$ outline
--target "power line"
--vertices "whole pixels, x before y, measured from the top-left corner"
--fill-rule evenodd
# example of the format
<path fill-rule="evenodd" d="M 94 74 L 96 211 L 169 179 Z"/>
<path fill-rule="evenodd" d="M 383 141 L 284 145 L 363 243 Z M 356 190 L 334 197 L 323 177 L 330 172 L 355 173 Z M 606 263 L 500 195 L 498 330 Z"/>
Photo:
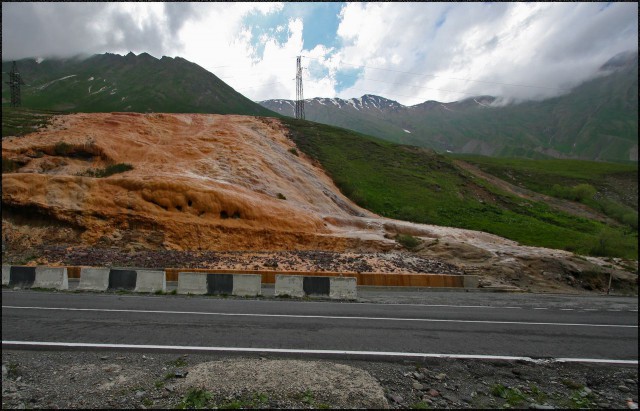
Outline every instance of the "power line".
<path fill-rule="evenodd" d="M 341 62 L 341 64 L 372 69 L 379 70 L 387 71 L 420 76 L 433 77 L 454 80 L 466 81 L 483 83 L 519 87 L 536 88 L 566 91 L 568 89 L 564 89 L 555 87 L 550 87 L 531 85 L 527 85 L 506 83 L 489 81 L 469 79 L 465 79 L 442 76 L 437 75 L 420 73 L 397 70 L 391 69 L 371 67 L 372 66 L 358 65 Z M 304 57 L 315 60 L 321 60 L 321 59 L 310 57 L 305 55 Z"/>

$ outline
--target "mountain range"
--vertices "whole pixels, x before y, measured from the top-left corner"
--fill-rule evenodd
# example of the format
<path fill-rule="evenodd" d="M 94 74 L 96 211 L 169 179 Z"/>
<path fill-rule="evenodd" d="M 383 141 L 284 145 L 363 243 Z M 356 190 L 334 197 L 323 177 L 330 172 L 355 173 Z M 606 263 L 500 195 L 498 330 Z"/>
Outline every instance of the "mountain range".
<path fill-rule="evenodd" d="M 238 114 L 264 116 L 274 116 L 274 113 L 243 96 L 213 74 L 198 65 L 179 57 L 173 58 L 165 56 L 158 59 L 146 53 L 137 55 L 130 53 L 124 56 L 107 53 L 84 58 L 52 59 L 39 60 L 31 58 L 17 61 L 18 69 L 26 84 L 22 88 L 22 106 L 33 109 L 75 112 L 156 112 Z M 2 93 L 3 106 L 9 103 L 9 88 L 6 84 L 12 61 L 2 61 L 3 76 Z"/>
<path fill-rule="evenodd" d="M 369 94 L 350 99 L 330 98 L 316 98 L 304 100 L 307 120 L 338 126 L 399 143 L 431 148 L 441 152 L 465 153 L 499 157 L 566 158 L 612 161 L 638 161 L 638 55 L 636 51 L 616 55 L 602 65 L 596 77 L 576 87 L 566 94 L 541 101 L 528 101 L 517 104 L 499 105 L 496 96 L 478 96 L 451 103 L 428 101 L 412 106 L 405 106 L 395 101 Z M 283 115 L 294 116 L 295 100 L 273 99 L 258 102 L 263 106 Z"/>
<path fill-rule="evenodd" d="M 349 129 L 397 143 L 431 148 L 439 152 L 478 154 L 497 157 L 567 158 L 623 162 L 638 161 L 638 52 L 617 54 L 602 65 L 594 78 L 576 87 L 567 94 L 541 101 L 529 101 L 516 104 L 500 105 L 494 96 L 479 96 L 448 103 L 428 101 L 412 106 L 406 106 L 380 96 L 370 95 L 350 99 L 318 98 L 305 100 L 306 119 Z M 198 65 L 179 57 L 158 59 L 146 53 L 121 55 L 107 53 L 93 56 L 61 59 L 24 59 L 17 62 L 21 74 L 26 84 L 22 87 L 22 104 L 25 108 L 69 112 L 144 112 L 236 114 L 274 117 L 293 116 L 295 102 L 291 100 L 267 100 L 256 103 L 239 93 L 216 76 Z M 5 107 L 10 101 L 7 82 L 12 61 L 3 61 L 2 103 Z"/>

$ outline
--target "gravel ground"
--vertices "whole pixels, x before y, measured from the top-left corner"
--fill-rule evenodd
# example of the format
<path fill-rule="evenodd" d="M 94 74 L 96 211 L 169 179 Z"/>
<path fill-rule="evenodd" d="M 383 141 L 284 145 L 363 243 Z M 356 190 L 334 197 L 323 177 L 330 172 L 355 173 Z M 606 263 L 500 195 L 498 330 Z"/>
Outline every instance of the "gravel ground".
<path fill-rule="evenodd" d="M 638 407 L 638 370 L 636 366 L 546 363 L 437 359 L 422 361 L 387 361 L 296 359 L 272 356 L 247 355 L 239 356 L 207 354 L 148 353 L 124 351 L 33 351 L 4 349 L 2 353 L 2 408 L 175 408 L 179 407 L 238 408 L 576 408 L 621 409 Z"/>
<path fill-rule="evenodd" d="M 78 247 L 69 249 L 62 247 L 50 247 L 34 254 L 42 256 L 37 259 L 38 264 L 58 263 L 69 265 L 137 267 L 144 268 L 193 268 L 262 270 L 267 269 L 314 271 L 375 272 L 392 273 L 396 272 L 419 273 L 465 274 L 460 267 L 441 261 L 399 252 L 373 253 L 340 253 L 321 251 L 244 252 L 184 251 L 163 250 L 155 251 L 150 250 L 126 252 L 116 248 L 90 248 Z M 7 260 L 11 261 L 13 256 L 8 256 Z"/>

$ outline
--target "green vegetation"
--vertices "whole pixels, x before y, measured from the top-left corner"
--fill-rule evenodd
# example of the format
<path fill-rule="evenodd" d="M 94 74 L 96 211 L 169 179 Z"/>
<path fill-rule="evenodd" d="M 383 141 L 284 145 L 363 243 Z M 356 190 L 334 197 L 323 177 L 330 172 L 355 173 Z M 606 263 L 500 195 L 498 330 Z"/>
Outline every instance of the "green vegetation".
<path fill-rule="evenodd" d="M 213 396 L 210 392 L 199 388 L 191 388 L 176 408 L 181 409 L 199 409 L 207 407 L 209 403 Z"/>
<path fill-rule="evenodd" d="M 187 362 L 181 357 L 178 358 L 172 361 L 167 362 L 167 365 L 170 365 L 176 367 L 183 367 L 187 365 Z"/>
<path fill-rule="evenodd" d="M 286 200 L 286 196 L 285 196 L 281 193 L 277 193 L 276 197 L 279 199 L 284 200 Z"/>
<path fill-rule="evenodd" d="M 68 156 L 72 150 L 72 146 L 64 142 L 60 141 L 55 144 L 54 149 L 54 154 L 58 156 Z"/>
<path fill-rule="evenodd" d="M 52 117 L 57 114 L 64 114 L 60 112 L 47 110 L 34 110 L 23 108 L 15 108 L 2 106 L 2 137 L 15 136 L 21 136 L 38 130 L 44 127 L 50 123 Z M 3 90 L 5 85 L 3 82 Z"/>
<path fill-rule="evenodd" d="M 412 250 L 416 248 L 421 244 L 421 240 L 417 238 L 410 235 L 401 234 L 396 237 L 396 241 L 404 247 L 409 250 Z"/>
<path fill-rule="evenodd" d="M 637 231 L 629 227 L 615 226 L 557 211 L 544 202 L 526 200 L 508 193 L 476 177 L 456 166 L 451 158 L 440 155 L 428 149 L 399 145 L 347 130 L 308 121 L 285 118 L 281 120 L 289 127 L 289 134 L 300 151 L 319 161 L 343 193 L 359 205 L 383 216 L 416 222 L 484 231 L 517 241 L 521 244 L 567 250 L 584 255 L 605 255 L 638 259 Z M 629 171 L 629 165 L 609 164 L 602 166 L 609 170 Z M 582 183 L 590 185 L 589 181 L 578 181 L 575 185 Z"/>
<path fill-rule="evenodd" d="M 628 56 L 626 64 L 618 70 L 583 83 L 564 95 L 539 101 L 526 101 L 518 104 L 492 105 L 493 97 L 472 97 L 459 101 L 445 104 L 429 101 L 410 107 L 398 107 L 397 103 L 388 100 L 380 105 L 381 97 L 363 95 L 370 105 L 357 110 L 348 104 L 340 108 L 331 104 L 325 105 L 312 101 L 305 104 L 306 119 L 345 128 L 397 143 L 431 148 L 443 153 L 448 151 L 482 153 L 497 157 L 539 158 L 568 157 L 624 162 L 631 160 L 638 144 L 638 56 L 635 52 Z M 290 106 L 267 101 L 262 104 L 275 111 L 283 110 L 282 114 L 294 115 Z"/>
<path fill-rule="evenodd" d="M 299 154 L 296 148 L 290 148 L 288 151 L 294 155 L 297 156 L 299 156 Z"/>
<path fill-rule="evenodd" d="M 21 167 L 21 164 L 16 161 L 15 161 L 4 156 L 2 156 L 2 173 L 10 173 L 15 171 Z"/>
<path fill-rule="evenodd" d="M 157 59 L 147 54 L 121 56 L 107 53 L 83 59 L 59 59 L 51 58 L 38 63 L 32 58 L 18 60 L 17 65 L 27 85 L 22 86 L 22 106 L 41 111 L 110 112 L 203 113 L 274 116 L 278 115 L 243 96 L 212 73 L 199 66 L 184 59 L 165 57 Z M 3 101 L 9 101 L 9 88 L 5 83 L 8 79 L 8 74 L 3 74 L 2 91 Z M 2 62 L 3 72 L 10 72 L 12 61 Z"/>
<path fill-rule="evenodd" d="M 491 387 L 491 395 L 505 399 L 507 404 L 511 406 L 520 406 L 524 404 L 526 400 L 526 396 L 517 388 L 506 387 L 501 384 L 496 384 Z"/>
<path fill-rule="evenodd" d="M 80 174 L 80 175 L 85 176 L 98 178 L 107 177 L 118 173 L 122 173 L 133 169 L 133 165 L 126 163 L 120 163 L 116 164 L 110 165 L 103 169 L 93 169 L 95 170 L 90 169 Z"/>
<path fill-rule="evenodd" d="M 220 403 L 214 398 L 213 394 L 201 388 L 191 388 L 177 407 L 179 409 L 200 409 L 204 408 L 225 409 L 244 409 L 263 408 L 268 401 L 268 396 L 263 393 L 257 393 L 252 396 L 248 397 L 243 396 L 238 398 L 223 399 Z"/>
<path fill-rule="evenodd" d="M 614 219 L 620 223 L 637 230 L 638 226 L 638 165 L 572 160 L 537 160 L 497 158 L 463 155 L 451 155 L 451 157 L 465 161 L 478 167 L 483 171 L 515 185 L 550 196 L 583 203 L 594 210 Z"/>

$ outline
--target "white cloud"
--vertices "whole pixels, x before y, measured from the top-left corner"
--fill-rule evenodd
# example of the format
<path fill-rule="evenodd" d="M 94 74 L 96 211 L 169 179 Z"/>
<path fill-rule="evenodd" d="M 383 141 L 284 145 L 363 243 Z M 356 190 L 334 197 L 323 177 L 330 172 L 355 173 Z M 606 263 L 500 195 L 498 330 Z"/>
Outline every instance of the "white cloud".
<path fill-rule="evenodd" d="M 637 4 L 629 3 L 613 4 L 601 11 L 604 5 L 595 3 L 512 3 L 432 4 L 350 3 L 344 8 L 338 33 L 346 46 L 338 53 L 341 61 L 396 71 L 384 71 L 367 68 L 362 79 L 351 88 L 339 93 L 345 97 L 359 95 L 368 90 L 394 98 L 406 104 L 413 104 L 428 100 L 451 101 L 478 94 L 501 95 L 514 100 L 548 97 L 560 93 L 558 89 L 572 86 L 589 78 L 606 59 L 619 52 L 637 48 Z M 517 87 L 494 83 L 517 84 L 542 87 Z M 438 77 L 412 75 L 400 72 L 431 74 Z M 467 94 L 439 91 L 433 89 L 459 91 Z M 439 29 L 436 24 L 444 18 Z M 463 79 L 480 80 L 475 82 Z"/>
<path fill-rule="evenodd" d="M 479 94 L 499 95 L 514 100 L 547 97 L 590 77 L 602 63 L 618 52 L 638 48 L 638 6 L 634 3 L 501 3 L 345 3 L 338 17 L 337 44 L 320 44 L 309 50 L 303 49 L 304 22 L 313 19 L 317 4 L 297 3 L 285 25 L 280 18 L 272 27 L 253 38 L 251 28 L 243 26 L 246 16 L 283 17 L 292 5 L 280 3 L 6 3 L 2 4 L 2 34 L 3 58 L 66 56 L 82 53 L 127 52 L 147 52 L 155 56 L 183 57 L 207 69 L 250 98 L 257 100 L 272 98 L 295 98 L 295 56 L 304 55 L 305 75 L 304 87 L 305 97 L 357 97 L 365 93 L 378 94 L 410 105 L 429 100 L 452 101 Z M 337 76 L 355 72 L 350 64 L 366 66 L 353 86 L 336 94 Z M 513 87 L 506 83 L 545 87 Z"/>

